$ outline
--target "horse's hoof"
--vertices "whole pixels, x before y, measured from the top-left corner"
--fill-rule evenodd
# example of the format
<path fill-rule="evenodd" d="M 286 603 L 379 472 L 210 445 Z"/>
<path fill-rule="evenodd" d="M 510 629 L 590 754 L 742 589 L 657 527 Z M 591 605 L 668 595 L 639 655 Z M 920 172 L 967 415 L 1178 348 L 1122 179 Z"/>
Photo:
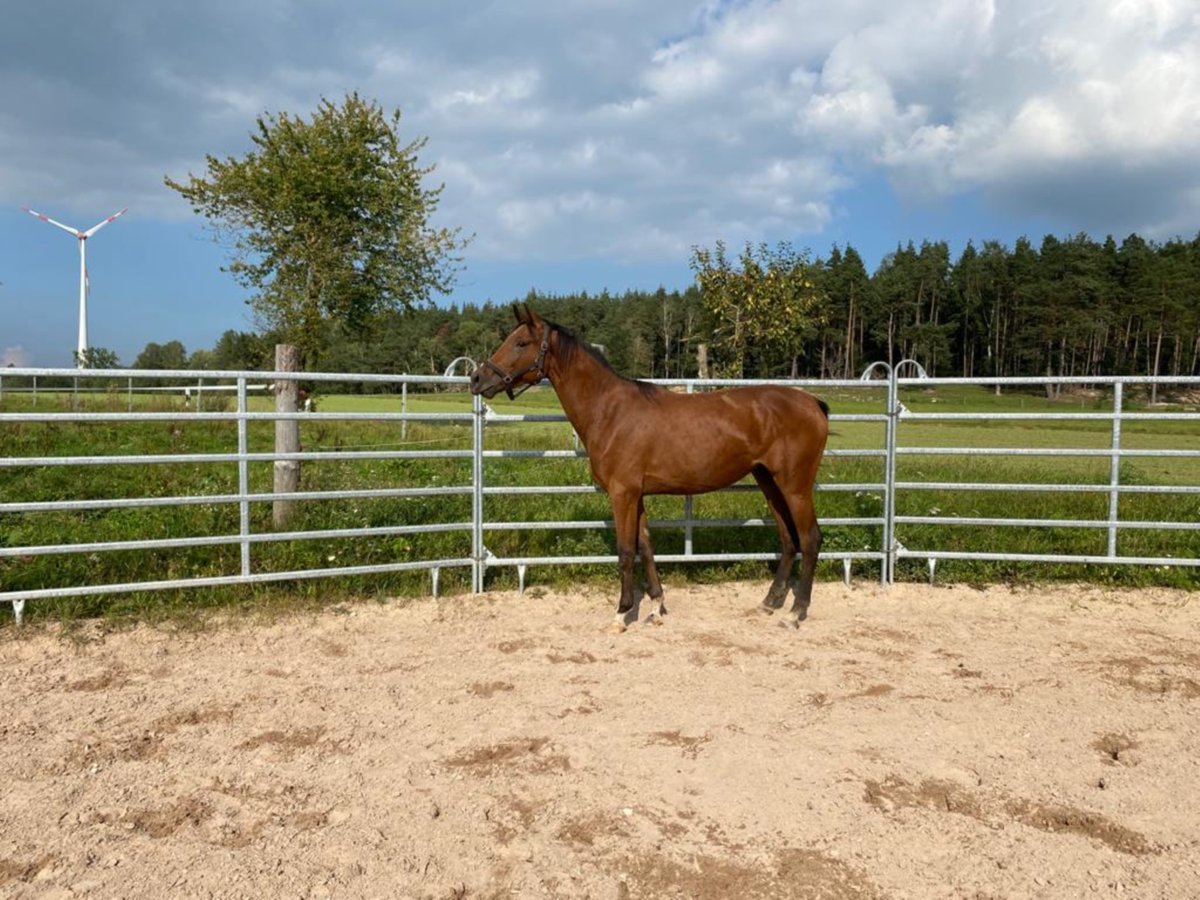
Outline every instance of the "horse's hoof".
<path fill-rule="evenodd" d="M 623 634 L 627 629 L 626 625 L 619 623 L 613 623 L 606 629 L 607 633 L 616 635 Z"/>
<path fill-rule="evenodd" d="M 799 619 L 793 616 L 788 616 L 783 618 L 779 622 L 779 626 L 791 630 L 799 630 Z"/>
<path fill-rule="evenodd" d="M 650 614 L 646 621 L 648 625 L 661 626 L 665 624 L 664 620 L 659 614 Z"/>
<path fill-rule="evenodd" d="M 765 602 L 758 607 L 759 612 L 765 615 L 770 616 L 776 611 L 774 607 L 770 606 Z"/>

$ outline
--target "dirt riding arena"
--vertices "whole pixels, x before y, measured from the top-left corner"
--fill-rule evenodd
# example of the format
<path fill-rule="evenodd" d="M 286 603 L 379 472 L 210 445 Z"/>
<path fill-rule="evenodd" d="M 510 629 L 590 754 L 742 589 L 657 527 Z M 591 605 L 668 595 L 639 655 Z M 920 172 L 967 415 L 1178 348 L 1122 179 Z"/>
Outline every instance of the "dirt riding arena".
<path fill-rule="evenodd" d="M 1200 598 L 1183 592 L 1044 587 L 1022 589 L 818 584 L 809 620 L 795 633 L 752 611 L 766 582 L 668 590 L 668 624 L 610 635 L 610 595 L 495 595 L 354 606 L 267 623 L 214 624 L 184 634 L 146 628 L 78 640 L 40 632 L 0 635 L 0 897 L 840 898 L 1195 897 L 1200 882 Z"/>

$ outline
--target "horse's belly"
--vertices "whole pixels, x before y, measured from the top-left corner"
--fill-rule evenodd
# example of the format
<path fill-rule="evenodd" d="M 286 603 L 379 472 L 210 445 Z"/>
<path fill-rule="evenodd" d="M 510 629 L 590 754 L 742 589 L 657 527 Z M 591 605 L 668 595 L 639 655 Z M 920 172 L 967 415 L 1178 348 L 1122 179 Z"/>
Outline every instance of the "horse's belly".
<path fill-rule="evenodd" d="M 691 458 L 682 454 L 672 460 L 663 460 L 647 469 L 643 482 L 643 492 L 653 494 L 689 494 L 704 493 L 722 488 L 739 480 L 749 473 L 753 464 L 749 459 L 729 458 L 718 460 L 710 458 Z"/>

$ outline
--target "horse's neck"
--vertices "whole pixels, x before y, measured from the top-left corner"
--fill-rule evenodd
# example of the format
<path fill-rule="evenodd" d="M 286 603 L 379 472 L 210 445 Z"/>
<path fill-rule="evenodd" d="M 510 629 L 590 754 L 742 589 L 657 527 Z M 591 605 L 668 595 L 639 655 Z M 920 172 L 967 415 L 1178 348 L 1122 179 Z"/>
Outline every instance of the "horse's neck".
<path fill-rule="evenodd" d="M 606 411 L 607 404 L 597 402 L 600 396 L 609 389 L 618 387 L 624 380 L 609 368 L 594 358 L 582 348 L 577 348 L 569 366 L 564 366 L 557 353 L 548 369 L 547 374 L 558 396 L 564 412 L 583 443 L 587 445 L 589 434 Z"/>

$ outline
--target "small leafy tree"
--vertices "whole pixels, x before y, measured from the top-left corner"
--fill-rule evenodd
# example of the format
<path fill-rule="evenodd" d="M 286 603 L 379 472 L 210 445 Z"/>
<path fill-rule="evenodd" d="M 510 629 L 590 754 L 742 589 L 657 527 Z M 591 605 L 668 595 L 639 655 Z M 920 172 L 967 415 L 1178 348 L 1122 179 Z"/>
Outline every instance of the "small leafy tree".
<path fill-rule="evenodd" d="M 715 250 L 693 248 L 691 264 L 701 293 L 703 306 L 713 322 L 713 339 L 719 374 L 729 377 L 743 377 L 748 359 L 752 356 L 772 362 L 782 358 L 795 370 L 805 342 L 822 320 L 823 293 L 817 286 L 816 274 L 807 252 L 796 252 L 786 241 L 771 249 L 765 243 L 754 247 L 747 242 L 735 265 L 729 260 L 723 242 L 718 242 Z"/>
<path fill-rule="evenodd" d="M 229 329 L 222 334 L 213 349 L 209 367 L 216 369 L 239 370 L 249 370 L 258 369 L 273 363 L 271 344 L 266 338 L 256 334 Z"/>
<path fill-rule="evenodd" d="M 188 355 L 185 347 L 179 340 L 173 340 L 163 344 L 148 342 L 132 364 L 134 369 L 173 369 L 178 370 L 188 368 L 189 364 Z"/>
<path fill-rule="evenodd" d="M 120 366 L 118 355 L 110 349 L 102 347 L 91 347 L 81 352 L 73 350 L 73 357 L 76 365 L 90 369 L 114 369 Z"/>
<path fill-rule="evenodd" d="M 435 228 L 430 224 L 443 188 L 425 188 L 422 181 L 434 168 L 419 165 L 417 155 L 427 142 L 423 137 L 404 144 L 399 137 L 400 110 L 388 115 L 377 104 L 350 93 L 340 105 L 323 99 L 309 121 L 285 113 L 258 117 L 253 150 L 241 159 L 207 157 L 207 178 L 191 175 L 183 184 L 166 176 L 165 183 L 188 200 L 195 212 L 206 217 L 218 235 L 232 243 L 232 258 L 227 269 L 240 284 L 254 292 L 248 301 L 263 327 L 277 330 L 283 339 L 298 344 L 311 360 L 317 355 L 330 318 L 357 329 L 382 310 L 411 307 L 452 288 L 465 242 L 457 229 Z"/>

